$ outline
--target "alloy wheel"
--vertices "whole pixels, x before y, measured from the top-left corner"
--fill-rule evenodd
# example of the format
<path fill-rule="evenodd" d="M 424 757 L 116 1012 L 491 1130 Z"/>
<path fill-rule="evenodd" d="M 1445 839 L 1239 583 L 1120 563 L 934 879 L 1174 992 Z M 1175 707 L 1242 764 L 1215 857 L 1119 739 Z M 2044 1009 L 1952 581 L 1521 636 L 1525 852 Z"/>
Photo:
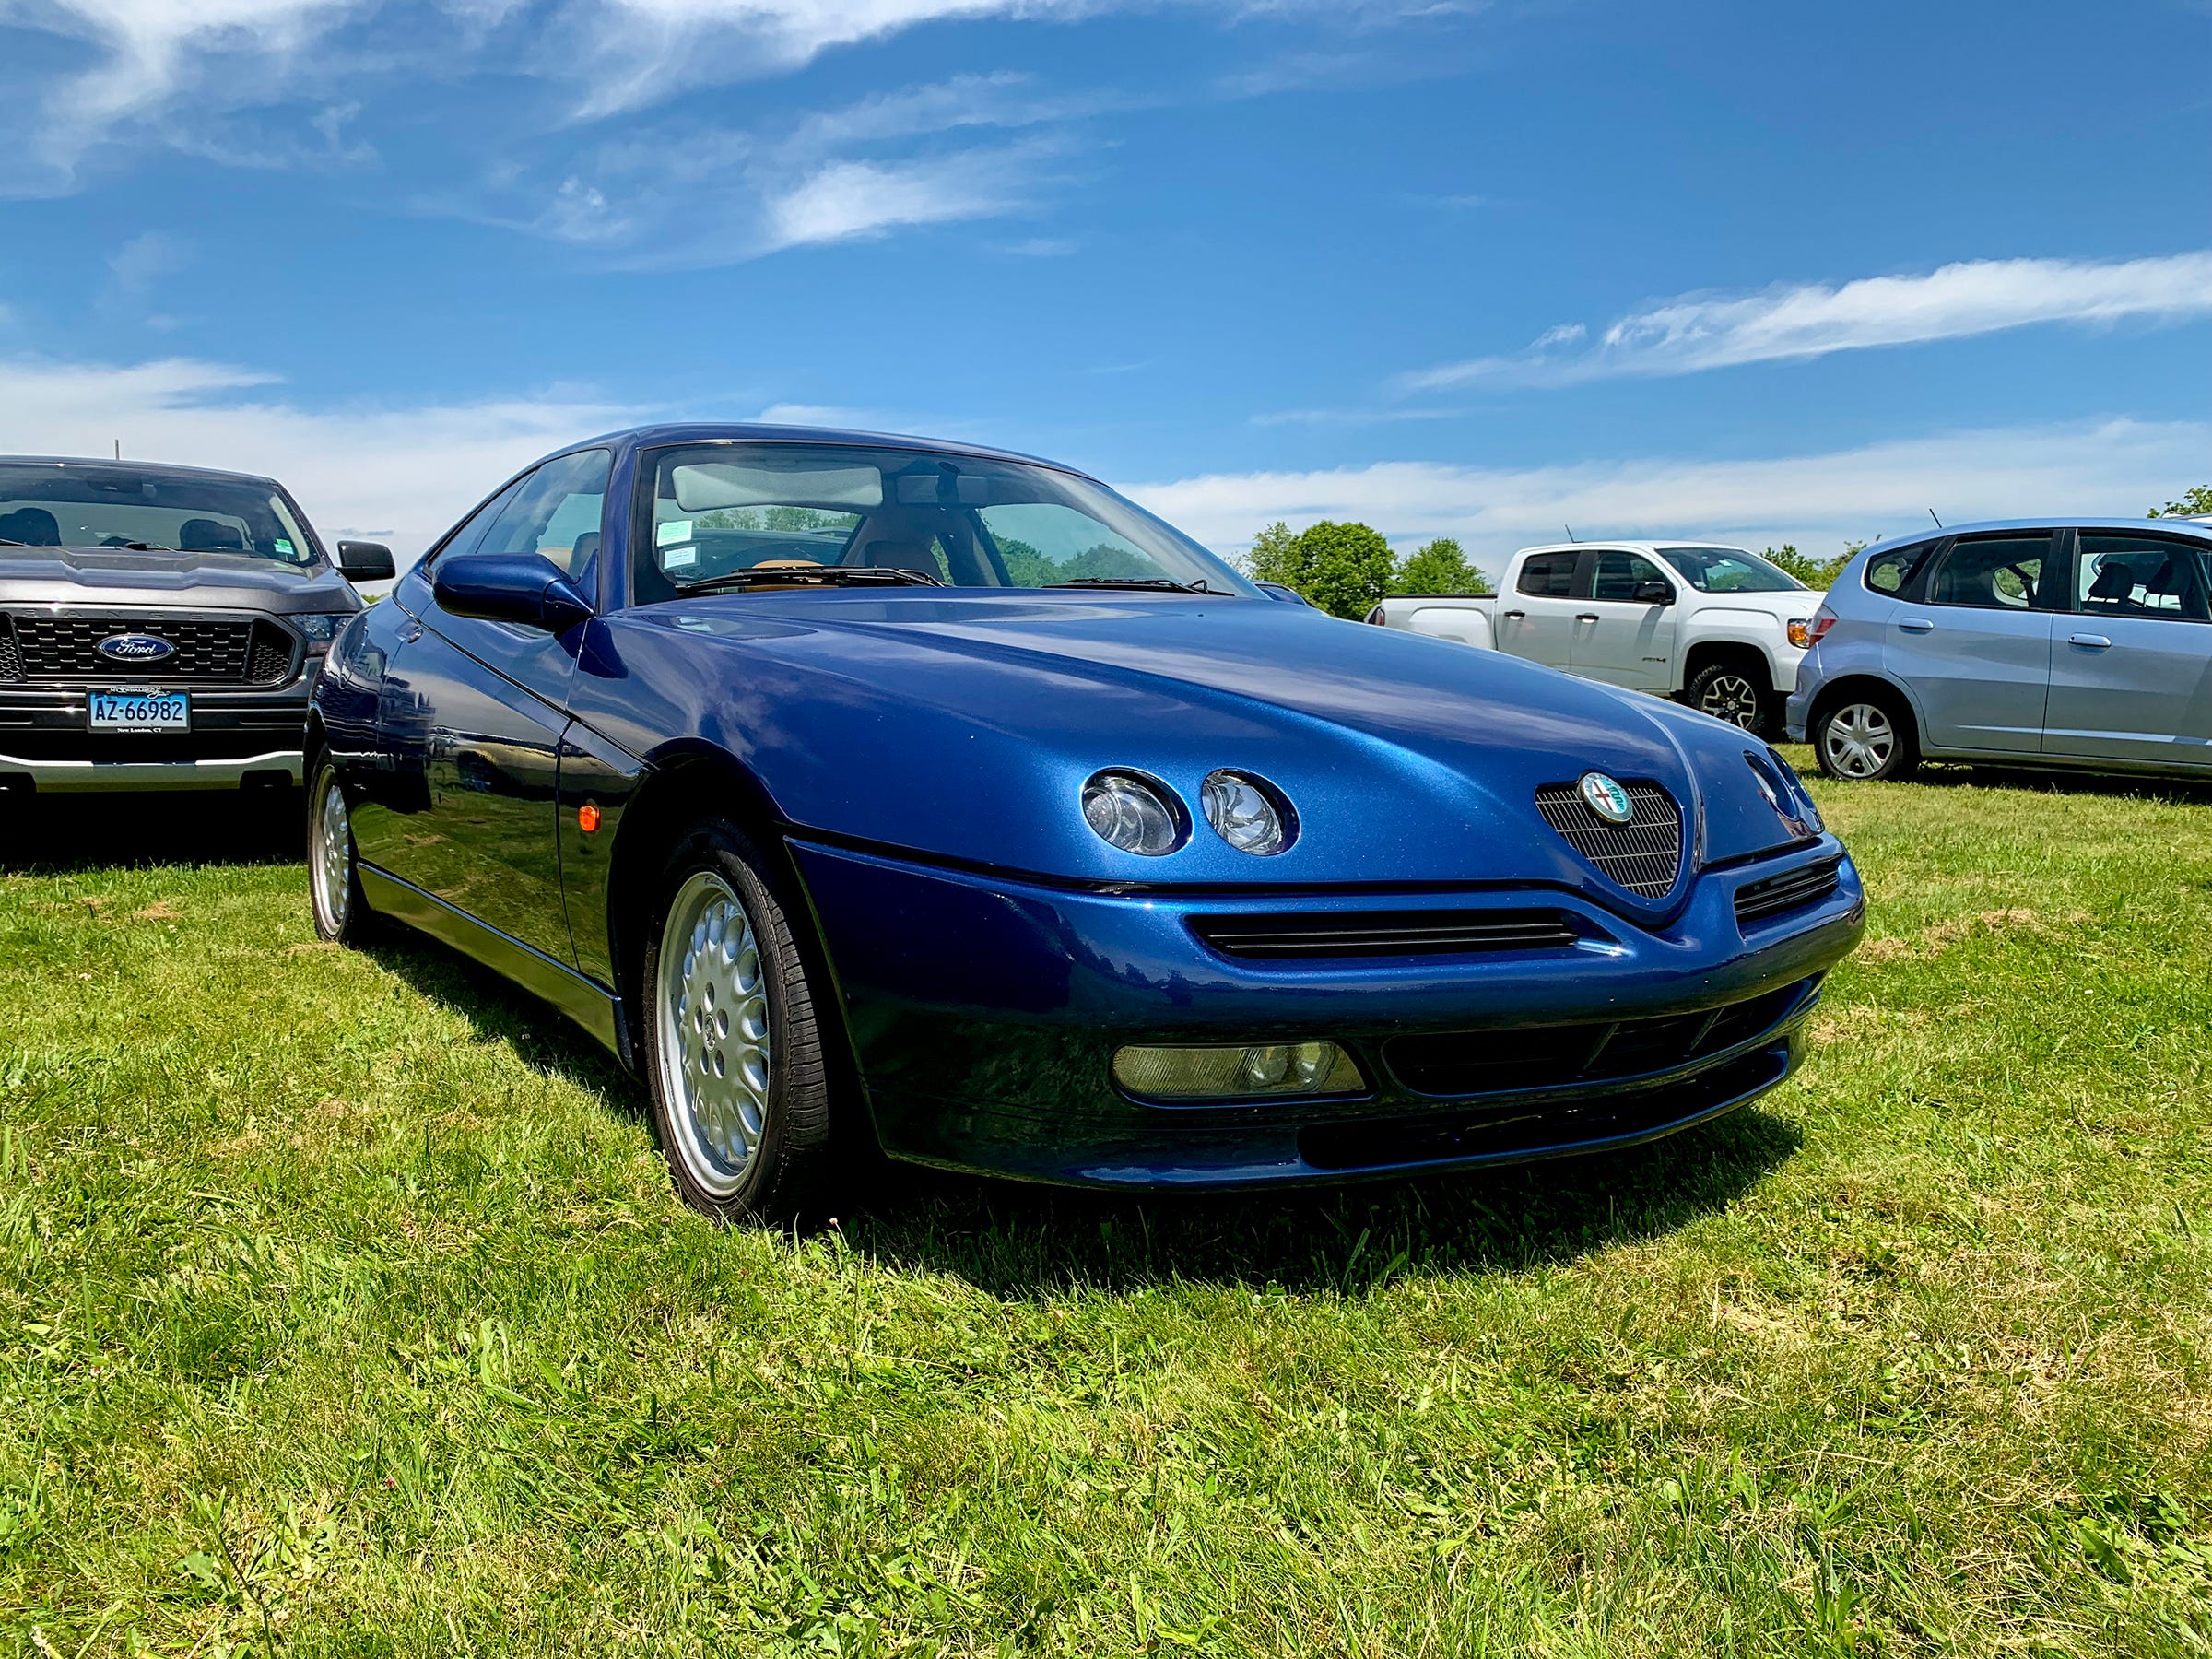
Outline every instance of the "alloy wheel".
<path fill-rule="evenodd" d="M 1760 722 L 1760 698 L 1757 688 L 1744 676 L 1731 674 L 1718 677 L 1708 685 L 1700 699 L 1698 706 L 1701 712 L 1748 731 L 1757 732 Z"/>
<path fill-rule="evenodd" d="M 1875 704 L 1853 703 L 1837 711 L 1827 723 L 1822 734 L 1823 754 L 1839 775 L 1860 779 L 1877 777 L 1888 767 L 1897 749 L 1898 735 L 1888 713 Z"/>
<path fill-rule="evenodd" d="M 335 772 L 325 772 L 317 806 L 312 847 L 312 877 L 314 894 L 326 931 L 334 937 L 344 933 L 348 917 L 353 886 L 353 843 L 344 791 Z"/>
<path fill-rule="evenodd" d="M 771 1052 L 771 1019 L 758 934 L 744 904 L 721 875 L 703 870 L 691 875 L 676 894 L 662 935 L 656 996 L 661 1079 L 678 1155 L 694 1182 L 718 1200 L 735 1195 L 759 1156 L 768 1113 Z"/>

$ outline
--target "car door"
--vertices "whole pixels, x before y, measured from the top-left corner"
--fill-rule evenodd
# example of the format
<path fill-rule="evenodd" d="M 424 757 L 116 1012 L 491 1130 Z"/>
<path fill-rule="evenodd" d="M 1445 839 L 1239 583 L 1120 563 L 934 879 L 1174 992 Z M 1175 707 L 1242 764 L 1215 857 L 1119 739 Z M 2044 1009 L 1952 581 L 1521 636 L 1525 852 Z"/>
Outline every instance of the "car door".
<path fill-rule="evenodd" d="M 1570 665 L 1575 602 L 1576 578 L 1583 556 L 1575 550 L 1531 553 L 1523 559 L 1512 592 L 1500 598 L 1498 611 L 1498 649 L 1531 660 L 1564 669 Z"/>
<path fill-rule="evenodd" d="M 1591 554 L 1587 604 L 1575 607 L 1569 666 L 1578 675 L 1632 688 L 1666 691 L 1672 688 L 1671 665 L 1678 612 L 1677 585 L 1649 559 L 1633 550 L 1601 548 Z M 1650 597 L 1654 586 L 1669 596 L 1663 602 Z"/>
<path fill-rule="evenodd" d="M 1924 724 L 1923 741 L 1929 747 L 1977 752 L 2040 752 L 2051 677 L 2052 633 L 2061 584 L 2044 580 L 2053 568 L 2053 531 L 2035 529 L 1959 536 L 1939 554 L 1916 599 L 1898 606 L 1885 626 L 1885 667 L 1913 692 Z"/>
<path fill-rule="evenodd" d="M 386 673 L 386 699 L 395 716 L 391 742 L 421 778 L 420 798 L 403 830 L 384 841 L 378 863 L 429 895 L 567 966 L 575 961 L 561 888 L 557 823 L 558 775 L 569 688 L 587 622 L 559 635 L 524 625 L 450 615 L 435 602 L 435 567 L 404 581 L 394 596 L 413 618 Z M 588 594 L 596 592 L 594 562 L 611 458 L 606 450 L 590 450 L 549 461 L 518 482 L 472 552 L 486 554 L 543 554 Z M 459 558 L 458 538 L 439 558 Z"/>
<path fill-rule="evenodd" d="M 2069 613 L 2057 618 L 2044 746 L 2045 753 L 2182 767 L 2212 767 L 2212 607 L 2208 607 L 2205 546 L 2181 536 L 2084 528 L 2075 536 Z"/>

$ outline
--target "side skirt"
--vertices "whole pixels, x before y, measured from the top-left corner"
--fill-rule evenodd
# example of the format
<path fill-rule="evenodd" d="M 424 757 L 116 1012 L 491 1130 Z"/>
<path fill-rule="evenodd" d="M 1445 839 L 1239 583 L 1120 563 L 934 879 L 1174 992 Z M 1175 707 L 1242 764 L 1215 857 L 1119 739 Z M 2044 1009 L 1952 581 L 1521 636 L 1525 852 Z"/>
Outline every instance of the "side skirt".
<path fill-rule="evenodd" d="M 409 924 L 496 971 L 571 1018 L 628 1065 L 620 1034 L 623 1027 L 619 1000 L 610 993 L 555 959 L 403 879 L 364 863 L 357 865 L 366 898 L 374 911 Z"/>

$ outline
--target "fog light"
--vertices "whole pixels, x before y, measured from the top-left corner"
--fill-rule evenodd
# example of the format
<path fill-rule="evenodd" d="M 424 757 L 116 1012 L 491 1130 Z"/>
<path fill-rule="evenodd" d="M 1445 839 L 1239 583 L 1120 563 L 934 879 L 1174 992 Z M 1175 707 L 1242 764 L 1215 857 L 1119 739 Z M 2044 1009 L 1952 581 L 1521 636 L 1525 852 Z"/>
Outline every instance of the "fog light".
<path fill-rule="evenodd" d="M 1116 1083 L 1134 1095 L 1155 1099 L 1231 1099 L 1366 1092 L 1367 1085 L 1352 1056 L 1333 1041 L 1312 1041 L 1294 1043 L 1240 1046 L 1182 1047 L 1130 1046 L 1116 1052 L 1112 1069 Z"/>

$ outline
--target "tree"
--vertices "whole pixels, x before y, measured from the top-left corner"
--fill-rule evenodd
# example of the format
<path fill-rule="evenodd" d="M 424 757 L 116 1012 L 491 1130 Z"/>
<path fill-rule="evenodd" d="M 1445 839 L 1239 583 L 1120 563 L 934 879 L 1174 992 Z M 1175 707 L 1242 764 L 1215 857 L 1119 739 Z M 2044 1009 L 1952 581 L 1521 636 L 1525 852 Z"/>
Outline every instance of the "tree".
<path fill-rule="evenodd" d="M 2212 515 L 2212 486 L 2199 486 L 2187 490 L 2179 500 L 2171 501 L 2162 508 L 2153 507 L 2146 516 L 2152 518 L 2194 517 Z"/>
<path fill-rule="evenodd" d="M 1399 567 L 1390 590 L 1398 594 L 1487 594 L 1494 591 L 1482 572 L 1468 561 L 1459 543 L 1452 537 L 1439 537 L 1411 552 Z"/>
<path fill-rule="evenodd" d="M 1390 588 L 1397 562 L 1385 538 L 1366 524 L 1322 521 L 1293 535 L 1281 521 L 1268 526 L 1256 536 L 1246 560 L 1247 571 L 1255 579 L 1290 586 L 1317 607 L 1345 618 L 1360 619 Z"/>
<path fill-rule="evenodd" d="M 1810 588 L 1824 591 L 1832 584 L 1848 560 L 1868 544 L 1860 542 L 1846 542 L 1843 553 L 1826 560 L 1801 553 L 1794 544 L 1785 544 L 1779 549 L 1770 547 L 1763 551 L 1765 559 Z"/>

